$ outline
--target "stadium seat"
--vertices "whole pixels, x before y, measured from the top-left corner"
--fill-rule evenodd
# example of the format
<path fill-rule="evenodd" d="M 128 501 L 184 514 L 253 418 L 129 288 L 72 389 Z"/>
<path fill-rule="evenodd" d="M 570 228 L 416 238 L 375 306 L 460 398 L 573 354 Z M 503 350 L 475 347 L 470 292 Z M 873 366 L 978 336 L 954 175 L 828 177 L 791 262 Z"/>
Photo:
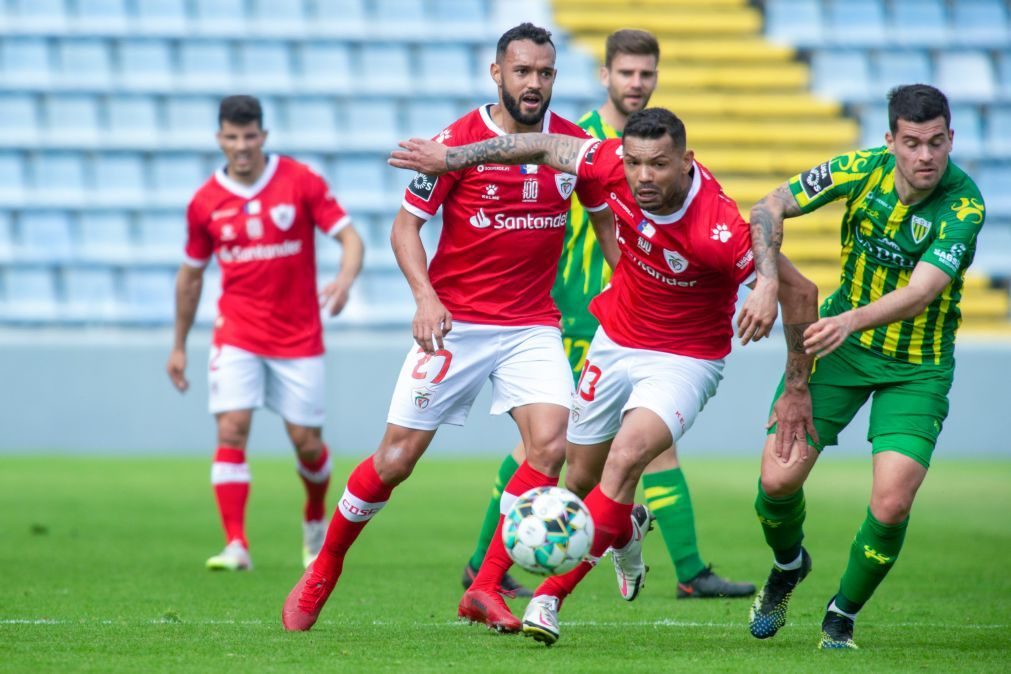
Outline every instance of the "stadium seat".
<path fill-rule="evenodd" d="M 823 44 L 823 23 L 821 0 L 768 0 L 766 3 L 765 28 L 766 35 L 769 39 L 780 43 L 799 46 L 811 46 Z"/>
<path fill-rule="evenodd" d="M 351 68 L 348 47 L 344 44 L 332 42 L 307 42 L 299 50 L 301 63 L 299 91 L 325 92 L 329 95 L 349 89 Z"/>
<path fill-rule="evenodd" d="M 435 136 L 458 117 L 455 106 L 450 102 L 441 98 L 433 100 L 415 99 L 410 101 L 406 109 L 407 119 L 407 124 L 403 134 L 408 137 L 414 137 L 431 138 Z"/>
<path fill-rule="evenodd" d="M 414 87 L 414 74 L 412 73 L 411 62 L 406 45 L 401 43 L 391 43 L 387 44 L 366 44 L 359 50 L 359 78 L 356 83 L 361 82 L 354 88 L 374 92 L 378 92 L 402 95 L 410 94 Z"/>
<path fill-rule="evenodd" d="M 92 192 L 92 198 L 96 204 L 115 206 L 123 208 L 141 206 L 146 202 L 147 192 L 143 159 L 139 153 L 120 153 L 110 154 L 104 153 L 97 156 L 94 163 L 94 172 L 95 188 Z"/>
<path fill-rule="evenodd" d="M 417 308 L 407 282 L 398 270 L 375 270 L 361 276 L 359 282 L 361 284 L 368 311 L 367 317 L 370 323 L 377 324 L 402 323 L 409 321 Z"/>
<path fill-rule="evenodd" d="M 136 4 L 136 18 L 133 26 L 135 30 L 142 33 L 162 35 L 181 35 L 187 33 L 188 23 L 187 0 L 144 0 Z"/>
<path fill-rule="evenodd" d="M 46 40 L 32 37 L 7 37 L 0 42 L 3 70 L 3 82 L 6 87 L 13 88 L 21 86 L 34 89 L 47 87 L 52 79 L 52 71 L 49 48 Z"/>
<path fill-rule="evenodd" d="M 365 0 L 319 0 L 315 3 L 316 14 L 311 18 L 310 28 L 325 36 L 356 37 L 364 36 L 368 24 L 365 11 Z"/>
<path fill-rule="evenodd" d="M 156 203 L 161 206 L 173 206 L 184 208 L 194 193 L 208 178 L 200 157 L 194 154 L 164 154 L 153 157 L 152 173 Z"/>
<path fill-rule="evenodd" d="M 877 147 L 885 144 L 885 134 L 889 129 L 887 107 L 883 104 L 863 105 L 859 116 L 861 131 L 861 148 Z"/>
<path fill-rule="evenodd" d="M 162 127 L 158 119 L 158 111 L 153 97 L 140 95 L 134 96 L 113 96 L 108 99 L 106 107 L 108 123 L 103 135 L 103 145 L 107 147 L 159 147 Z"/>
<path fill-rule="evenodd" d="M 394 101 L 389 99 L 375 99 L 371 100 L 351 99 L 345 105 L 345 124 L 342 136 L 346 147 L 353 149 L 374 149 L 380 151 L 392 151 L 399 139 L 400 127 L 398 120 L 398 107 Z"/>
<path fill-rule="evenodd" d="M 282 35 L 296 37 L 304 36 L 307 29 L 307 22 L 304 3 L 299 1 L 256 0 L 252 3 L 251 26 L 255 33 L 273 35 Z"/>
<path fill-rule="evenodd" d="M 65 301 L 62 307 L 62 317 L 73 322 L 88 323 L 102 323 L 116 320 L 119 315 L 119 304 L 115 273 L 110 267 L 85 268 L 71 267 L 63 270 Z"/>
<path fill-rule="evenodd" d="M 945 44 L 949 41 L 948 21 L 943 0 L 891 0 L 890 35 L 896 44 L 913 47 L 925 47 Z"/>
<path fill-rule="evenodd" d="M 222 282 L 220 270 L 215 266 L 204 271 L 200 301 L 197 309 L 196 320 L 197 324 L 204 326 L 212 326 L 218 315 L 218 303 L 222 293 Z"/>
<path fill-rule="evenodd" d="M 14 93 L 0 94 L 0 143 L 6 146 L 15 145 L 29 147 L 37 143 L 38 139 L 38 114 L 34 97 L 28 94 Z"/>
<path fill-rule="evenodd" d="M 1011 185 L 1011 165 L 1006 164 L 1002 165 L 985 165 L 979 168 L 976 181 L 986 203 L 988 217 L 996 219 L 1006 219 L 1011 218 L 1011 193 L 1008 189 L 1008 185 Z"/>
<path fill-rule="evenodd" d="M 876 46 L 887 42 L 886 27 L 883 0 L 826 0 L 826 27 L 825 38 L 840 46 Z"/>
<path fill-rule="evenodd" d="M 166 107 L 168 139 L 172 145 L 185 147 L 198 146 L 208 147 L 213 141 L 217 127 L 218 103 L 209 97 L 179 97 L 173 96 L 168 99 Z"/>
<path fill-rule="evenodd" d="M 248 34 L 246 7 L 244 0 L 195 0 L 194 6 L 195 11 L 192 17 L 194 27 L 198 33 L 208 36 L 241 35 Z"/>
<path fill-rule="evenodd" d="M 598 96 L 600 92 L 600 86 L 598 82 L 598 66 L 594 58 L 585 53 L 574 48 L 559 50 L 556 59 L 557 78 L 553 90 L 553 95 L 566 96 Z"/>
<path fill-rule="evenodd" d="M 80 261 L 114 264 L 132 262 L 134 249 L 129 218 L 125 210 L 109 210 L 107 211 L 87 211 L 81 214 L 79 224 L 79 244 L 77 248 L 77 257 Z"/>
<path fill-rule="evenodd" d="M 25 170 L 21 154 L 13 152 L 0 152 L 0 206 L 20 206 L 25 198 Z"/>
<path fill-rule="evenodd" d="M 932 79 L 930 61 L 926 52 L 921 50 L 906 50 L 902 51 L 881 51 L 872 56 L 871 63 L 871 70 L 874 74 L 873 83 L 871 87 L 871 100 L 878 101 L 885 101 L 887 92 L 892 88 L 898 85 L 922 82 L 930 82 Z"/>
<path fill-rule="evenodd" d="M 474 68 L 472 61 L 472 49 L 462 45 L 421 45 L 418 60 L 420 68 L 419 79 L 419 89 L 427 94 L 449 93 L 470 96 L 473 86 L 472 75 Z"/>
<path fill-rule="evenodd" d="M 179 52 L 181 66 L 178 73 L 180 85 L 187 89 L 214 92 L 231 91 L 234 87 L 231 49 L 228 42 L 220 40 L 199 41 L 195 40 L 188 40 L 180 43 Z"/>
<path fill-rule="evenodd" d="M 1011 157 L 1011 108 L 1000 106 L 1002 107 L 991 107 L 988 113 L 984 145 L 985 152 L 990 156 L 996 158 L 1004 158 Z M 959 139 L 956 134 L 956 143 Z"/>
<path fill-rule="evenodd" d="M 1007 4 L 1002 0 L 959 0 L 952 5 L 952 39 L 957 43 L 976 48 L 985 47 L 1007 47 L 1009 37 Z"/>
<path fill-rule="evenodd" d="M 58 41 L 59 66 L 59 83 L 61 87 L 69 89 L 107 89 L 112 82 L 111 69 L 111 58 L 109 46 L 105 40 L 91 39 L 68 38 Z"/>
<path fill-rule="evenodd" d="M 975 102 L 988 102 L 996 96 L 996 86 L 991 57 L 981 51 L 960 51 L 958 52 L 942 52 L 937 55 L 936 70 L 936 84 L 952 101 Z"/>
<path fill-rule="evenodd" d="M 62 0 L 12 0 L 12 13 L 15 18 L 15 24 L 18 29 L 25 32 L 60 34 L 67 30 L 68 22 L 66 3 Z"/>
<path fill-rule="evenodd" d="M 0 210 L 0 264 L 5 264 L 14 259 L 14 244 L 12 226 L 12 217 L 10 211 L 6 211 Z"/>
<path fill-rule="evenodd" d="M 488 26 L 487 6 L 484 0 L 440 0 L 430 6 L 430 20 L 437 28 L 441 35 L 465 36 L 472 40 L 481 40 L 490 34 Z"/>
<path fill-rule="evenodd" d="M 74 18 L 75 30 L 85 34 L 90 33 L 119 34 L 127 32 L 129 14 L 126 0 L 76 0 L 76 14 Z"/>
<path fill-rule="evenodd" d="M 156 91 L 168 89 L 172 86 L 174 75 L 169 41 L 158 39 L 147 39 L 145 40 L 126 40 L 118 44 L 118 84 L 126 88 L 144 91 Z"/>
<path fill-rule="evenodd" d="M 341 245 L 316 227 L 315 240 L 317 267 L 329 274 L 336 274 L 342 257 L 342 249 Z M 368 220 L 366 216 L 356 217 L 352 216 L 356 228 L 365 239 L 364 227 L 367 227 Z M 371 266 L 373 262 L 372 258 L 375 251 L 366 244 Z M 340 195 L 336 196 L 340 201 Z"/>
<path fill-rule="evenodd" d="M 175 285 L 175 272 L 167 270 L 143 269 L 127 269 L 124 274 L 123 284 L 124 290 L 124 302 L 121 315 L 126 320 L 146 324 L 170 324 L 174 317 Z"/>
<path fill-rule="evenodd" d="M 79 153 L 61 152 L 47 152 L 36 155 L 33 167 L 33 198 L 35 202 L 53 206 L 76 206 L 81 204 L 85 197 L 85 174 L 82 157 Z"/>
<path fill-rule="evenodd" d="M 955 132 L 952 155 L 956 161 L 962 162 L 980 157 L 983 153 L 983 137 L 981 116 L 977 106 L 956 104 L 951 106 L 951 112 L 952 118 L 951 127 Z"/>
<path fill-rule="evenodd" d="M 331 97 L 291 97 L 286 103 L 286 123 L 284 131 L 284 139 L 291 146 L 318 149 L 322 147 L 334 147 L 338 142 L 339 135 L 336 110 Z"/>
<path fill-rule="evenodd" d="M 291 55 L 285 43 L 276 41 L 250 41 L 241 43 L 239 50 L 239 57 L 242 87 L 247 91 L 254 92 L 287 91 L 291 86 Z"/>
<path fill-rule="evenodd" d="M 17 322 L 53 321 L 58 316 L 58 305 L 56 280 L 50 269 L 42 267 L 15 267 L 7 269 L 4 275 L 6 298 L 1 315 L 7 320 Z"/>
<path fill-rule="evenodd" d="M 371 28 L 383 37 L 428 37 L 436 27 L 429 27 L 428 17 L 423 3 L 416 0 L 374 0 L 370 3 L 374 12 Z"/>
<path fill-rule="evenodd" d="M 46 143 L 57 146 L 84 147 L 93 147 L 99 143 L 99 126 L 98 103 L 93 95 L 72 95 L 55 95 L 45 98 L 46 122 Z"/>
<path fill-rule="evenodd" d="M 17 249 L 17 260 L 24 262 L 60 263 L 71 260 L 74 255 L 74 242 L 71 223 L 66 211 L 23 211 L 20 217 L 20 244 Z"/>
<path fill-rule="evenodd" d="M 347 210 L 354 216 L 358 210 L 373 212 L 380 210 L 395 210 L 399 205 L 400 194 L 394 195 L 396 200 L 392 202 L 384 184 L 384 159 L 378 155 L 363 156 L 355 155 L 341 155 L 330 174 L 334 176 L 334 182 L 331 186 Z"/>
<path fill-rule="evenodd" d="M 1011 102 L 1011 50 L 1005 50 L 997 53 L 997 60 L 998 82 L 1000 99 L 1005 103 Z"/>
<path fill-rule="evenodd" d="M 817 50 L 812 57 L 812 80 L 815 93 L 831 99 L 838 99 L 846 101 L 857 101 L 866 100 L 871 90 L 868 57 L 866 52 L 861 50 Z"/>
<path fill-rule="evenodd" d="M 139 223 L 139 243 L 135 255 L 136 259 L 141 262 L 178 265 L 183 260 L 187 226 L 184 212 L 180 209 L 170 211 L 154 211 L 141 213 Z"/>

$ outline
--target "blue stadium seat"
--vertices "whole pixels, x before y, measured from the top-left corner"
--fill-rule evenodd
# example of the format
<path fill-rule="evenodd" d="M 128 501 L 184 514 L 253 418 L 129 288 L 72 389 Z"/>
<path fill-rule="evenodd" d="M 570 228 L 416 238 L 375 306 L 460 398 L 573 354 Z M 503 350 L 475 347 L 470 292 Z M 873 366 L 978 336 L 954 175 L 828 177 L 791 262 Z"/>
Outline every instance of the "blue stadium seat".
<path fill-rule="evenodd" d="M 204 273 L 201 296 L 196 315 L 196 321 L 200 326 L 212 326 L 218 315 L 218 302 L 222 292 L 220 271 L 215 267 L 206 269 Z"/>
<path fill-rule="evenodd" d="M 110 210 L 108 211 L 87 211 L 81 214 L 79 225 L 79 244 L 77 248 L 77 258 L 83 261 L 114 264 L 132 262 L 134 249 L 129 218 L 124 210 Z"/>
<path fill-rule="evenodd" d="M 218 103 L 213 99 L 206 97 L 173 97 L 169 98 L 166 106 L 167 126 L 167 134 L 171 144 L 179 146 L 206 146 L 213 142 L 213 136 L 217 128 Z"/>
<path fill-rule="evenodd" d="M 1011 163 L 1001 165 L 984 165 L 980 167 L 975 178 L 986 203 L 988 218 L 1005 219 L 1011 218 L 1011 193 L 1008 189 L 1008 185 L 1011 185 Z"/>
<path fill-rule="evenodd" d="M 337 144 L 339 135 L 336 109 L 330 97 L 293 97 L 287 100 L 287 122 L 283 137 L 288 144 L 315 149 L 322 147 L 332 147 Z"/>
<path fill-rule="evenodd" d="M 244 0 L 195 0 L 195 12 L 193 16 L 197 32 L 210 36 L 235 35 L 244 35 L 248 34 L 246 9 Z"/>
<path fill-rule="evenodd" d="M 59 82 L 62 87 L 70 89 L 104 89 L 109 87 L 112 81 L 111 68 L 111 57 L 108 43 L 104 40 L 92 39 L 67 38 L 60 41 L 58 46 L 59 60 Z"/>
<path fill-rule="evenodd" d="M 55 145 L 67 145 L 73 147 L 90 147 L 96 145 L 99 139 L 99 126 L 98 103 L 94 96 L 87 95 L 53 95 L 45 99 L 46 119 L 47 117 L 46 142 Z"/>
<path fill-rule="evenodd" d="M 889 34 L 896 44 L 922 48 L 930 46 L 946 44 L 949 40 L 948 21 L 943 0 L 891 0 L 891 17 Z"/>
<path fill-rule="evenodd" d="M 62 316 L 71 321 L 85 323 L 102 323 L 116 320 L 119 316 L 119 303 L 115 273 L 110 267 L 85 268 L 71 267 L 63 270 L 65 301 L 62 307 Z"/>
<path fill-rule="evenodd" d="M 187 226 L 184 212 L 180 209 L 171 211 L 154 211 L 141 213 L 139 224 L 139 242 L 135 255 L 138 261 L 151 263 L 178 264 L 182 262 L 187 232 Z"/>
<path fill-rule="evenodd" d="M 21 154 L 14 152 L 0 152 L 0 205 L 7 206 L 19 206 L 24 202 L 26 181 L 24 167 Z"/>
<path fill-rule="evenodd" d="M 252 6 L 251 24 L 255 33 L 301 37 L 307 32 L 307 22 L 304 3 L 298 0 L 281 2 L 276 0 L 257 0 Z"/>
<path fill-rule="evenodd" d="M 10 211 L 4 211 L 0 210 L 0 264 L 5 264 L 14 259 L 14 240 L 12 228 L 12 217 Z"/>
<path fill-rule="evenodd" d="M 937 55 L 936 68 L 936 84 L 952 101 L 985 102 L 992 100 L 996 95 L 997 91 L 992 60 L 984 51 L 960 51 L 958 52 L 942 52 Z"/>
<path fill-rule="evenodd" d="M 365 35 L 368 24 L 365 9 L 365 0 L 316 0 L 316 11 L 311 21 L 311 27 L 316 29 L 320 34 L 329 36 L 334 35 L 345 37 L 357 37 Z"/>
<path fill-rule="evenodd" d="M 335 166 L 329 173 L 335 177 L 331 186 L 343 204 L 353 216 L 359 210 L 374 212 L 379 209 L 394 210 L 399 206 L 400 194 L 392 195 L 393 201 L 384 184 L 384 170 L 385 162 L 380 155 L 365 156 L 341 155 Z"/>
<path fill-rule="evenodd" d="M 188 22 L 187 0 L 144 0 L 136 4 L 136 16 L 134 27 L 138 32 L 151 34 L 166 35 L 183 34 L 187 32 Z"/>
<path fill-rule="evenodd" d="M 485 0 L 440 0 L 430 6 L 431 13 L 430 20 L 441 34 L 458 36 L 465 35 L 471 39 L 480 39 L 491 34 L 488 25 L 488 15 Z"/>
<path fill-rule="evenodd" d="M 388 99 L 375 99 L 371 100 L 351 99 L 345 105 L 346 125 L 343 131 L 344 144 L 350 148 L 367 148 L 391 151 L 399 140 L 400 128 L 398 121 L 398 110 L 395 102 Z"/>
<path fill-rule="evenodd" d="M 876 46 L 887 42 L 885 15 L 882 0 L 826 0 L 826 28 L 825 37 L 840 46 Z"/>
<path fill-rule="evenodd" d="M 1002 106 L 1000 107 L 991 107 L 987 119 L 984 149 L 989 156 L 997 158 L 1004 158 L 1011 157 L 1011 108 Z M 960 139 L 956 135 L 956 143 Z"/>
<path fill-rule="evenodd" d="M 795 46 L 813 46 L 822 44 L 824 37 L 822 9 L 820 0 L 767 0 L 765 17 L 766 35 L 770 40 Z"/>
<path fill-rule="evenodd" d="M 562 49 L 557 53 L 556 62 L 557 77 L 553 90 L 554 95 L 563 96 L 600 96 L 600 87 L 597 76 L 598 65 L 594 58 L 575 49 Z"/>
<path fill-rule="evenodd" d="M 17 252 L 17 259 L 24 262 L 33 262 L 56 263 L 70 261 L 74 255 L 74 242 L 71 222 L 66 211 L 24 211 L 20 217 L 20 245 Z"/>
<path fill-rule="evenodd" d="M 472 49 L 462 45 L 421 45 L 418 60 L 420 68 L 418 88 L 428 94 L 451 93 L 458 95 L 469 96 L 473 88 L 472 74 L 474 70 Z"/>
<path fill-rule="evenodd" d="M 367 312 L 365 318 L 369 323 L 378 324 L 400 323 L 410 320 L 416 309 L 416 305 L 405 278 L 398 270 L 371 270 L 361 276 L 358 282 L 362 287 Z"/>
<path fill-rule="evenodd" d="M 903 84 L 919 83 L 932 81 L 931 64 L 927 53 L 922 50 L 906 50 L 902 51 L 881 51 L 872 56 L 871 63 L 871 72 L 875 74 L 871 86 L 871 99 L 876 100 L 885 100 L 885 96 L 892 87 Z"/>
<path fill-rule="evenodd" d="M 18 322 L 23 321 L 27 322 L 48 321 L 55 319 L 58 314 L 58 303 L 56 279 L 48 268 L 40 267 L 14 267 L 6 270 L 4 277 L 6 292 L 6 302 L 0 314 L 8 320 Z"/>
<path fill-rule="evenodd" d="M 121 207 L 134 207 L 142 205 L 146 202 L 147 193 L 143 158 L 138 153 L 118 153 L 112 154 L 102 153 L 95 159 L 94 168 L 95 189 L 92 193 L 92 198 L 96 203 Z"/>
<path fill-rule="evenodd" d="M 454 104 L 441 98 L 432 100 L 412 100 L 407 107 L 407 123 L 404 133 L 407 137 L 414 137 L 431 138 L 435 136 L 458 117 Z"/>
<path fill-rule="evenodd" d="M 231 91 L 234 87 L 233 78 L 232 55 L 228 42 L 217 40 L 200 41 L 196 40 L 182 41 L 179 48 L 180 66 L 178 73 L 180 85 L 189 89 L 211 91 L 217 93 L 223 91 Z"/>
<path fill-rule="evenodd" d="M 147 147 L 158 146 L 162 130 L 154 98 L 149 96 L 131 96 L 113 96 L 108 99 L 106 108 L 108 124 L 105 130 L 103 144 L 107 147 Z"/>
<path fill-rule="evenodd" d="M 304 44 L 300 51 L 301 66 L 299 87 L 300 91 L 324 92 L 329 95 L 347 90 L 350 86 L 351 63 L 348 48 L 344 43 L 332 42 L 309 42 Z"/>
<path fill-rule="evenodd" d="M 342 255 L 342 248 L 340 244 L 317 228 L 315 235 L 316 259 L 319 268 L 335 275 L 340 263 Z M 366 217 L 357 218 L 353 217 L 355 227 L 364 238 L 365 232 L 361 230 L 367 223 Z M 374 262 L 373 252 L 377 252 L 366 244 L 371 266 Z M 339 200 L 340 195 L 336 195 Z"/>
<path fill-rule="evenodd" d="M 812 57 L 812 79 L 814 92 L 831 99 L 838 99 L 846 101 L 857 101 L 866 100 L 870 93 L 870 78 L 867 52 L 860 50 L 817 50 Z"/>
<path fill-rule="evenodd" d="M 373 0 L 372 5 L 374 13 L 371 27 L 384 37 L 428 37 L 430 29 L 427 14 L 423 3 L 416 0 Z"/>
<path fill-rule="evenodd" d="M 129 13 L 127 9 L 126 0 L 76 0 L 76 15 L 74 19 L 75 30 L 85 34 L 94 32 L 107 34 L 112 33 L 120 34 L 127 31 Z"/>
<path fill-rule="evenodd" d="M 174 317 L 175 285 L 175 271 L 148 269 L 127 269 L 123 276 L 124 299 L 121 316 L 126 320 L 148 324 L 164 324 L 171 323 Z"/>
<path fill-rule="evenodd" d="M 194 154 L 162 154 L 154 157 L 152 161 L 152 171 L 154 186 L 155 200 L 159 205 L 185 207 L 194 193 L 208 179 L 200 157 Z"/>
<path fill-rule="evenodd" d="M 362 89 L 402 95 L 411 93 L 414 83 L 411 62 L 406 45 L 399 43 L 389 44 L 369 44 L 362 47 L 359 53 L 360 60 L 358 81 Z"/>
<path fill-rule="evenodd" d="M 274 91 L 287 91 L 291 86 L 291 55 L 285 43 L 274 41 L 242 42 L 239 49 L 239 61 L 241 65 L 242 82 L 246 90 L 255 92 Z"/>
<path fill-rule="evenodd" d="M 1011 50 L 1005 50 L 997 53 L 997 73 L 1000 99 L 1006 102 L 1011 102 Z"/>
<path fill-rule="evenodd" d="M 3 83 L 8 87 L 44 88 L 49 85 L 52 79 L 51 57 L 47 41 L 41 38 L 27 37 L 11 37 L 0 40 L 0 46 L 3 69 Z"/>
<path fill-rule="evenodd" d="M 170 88 L 174 79 L 171 50 L 169 42 L 161 39 L 147 39 L 145 40 L 126 40 L 119 43 L 118 52 L 119 71 L 118 76 L 118 84 L 127 88 L 145 91 L 156 91 Z"/>
<path fill-rule="evenodd" d="M 977 48 L 990 46 L 995 47 L 1006 47 L 1009 39 L 1008 14 L 1006 3 L 1002 0 L 959 0 L 953 3 L 952 34 L 955 42 Z"/>
<path fill-rule="evenodd" d="M 16 19 L 18 29 L 29 32 L 54 33 L 58 34 L 66 31 L 68 26 L 68 20 L 65 0 L 12 0 L 13 15 Z"/>
<path fill-rule="evenodd" d="M 952 156 L 958 162 L 974 159 L 983 154 L 983 138 L 981 117 L 978 106 L 956 104 L 951 106 L 952 121 L 951 126 L 955 133 L 953 144 Z"/>
<path fill-rule="evenodd" d="M 885 144 L 885 134 L 889 129 L 887 107 L 883 104 L 863 105 L 859 116 L 861 131 L 861 148 L 868 148 L 880 146 Z"/>
<path fill-rule="evenodd" d="M 38 203 L 54 206 L 77 206 L 83 202 L 85 197 L 85 174 L 82 157 L 79 153 L 61 152 L 47 152 L 36 155 L 33 170 L 33 200 Z"/>
<path fill-rule="evenodd" d="M 38 134 L 38 114 L 34 97 L 27 94 L 12 93 L 8 94 L 0 94 L 0 137 L 5 145 L 16 144 L 26 146 L 32 146 L 37 142 Z"/>

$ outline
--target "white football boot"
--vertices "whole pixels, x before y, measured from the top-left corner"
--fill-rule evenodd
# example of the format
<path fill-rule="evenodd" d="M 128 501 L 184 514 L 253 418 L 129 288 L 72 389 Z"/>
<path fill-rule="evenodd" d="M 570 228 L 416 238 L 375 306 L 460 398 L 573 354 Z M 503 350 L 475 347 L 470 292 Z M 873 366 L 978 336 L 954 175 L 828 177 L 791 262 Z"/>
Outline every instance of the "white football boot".
<path fill-rule="evenodd" d="M 222 571 L 236 571 L 251 570 L 253 566 L 249 553 L 245 546 L 239 541 L 235 540 L 228 544 L 220 554 L 210 557 L 206 562 L 206 566 L 209 570 Z"/>
<path fill-rule="evenodd" d="M 561 634 L 558 621 L 558 611 L 559 601 L 557 597 L 546 595 L 538 595 L 533 597 L 525 610 L 522 622 L 522 630 L 523 634 L 549 646 L 556 642 Z"/>
<path fill-rule="evenodd" d="M 642 546 L 646 534 L 652 527 L 653 517 L 644 504 L 636 504 L 632 510 L 631 515 L 633 534 L 631 540 L 622 548 L 612 548 L 612 557 L 616 573 L 619 592 L 624 600 L 633 602 L 644 585 L 645 577 L 648 568 L 643 561 Z"/>
<path fill-rule="evenodd" d="M 303 548 L 302 555 L 303 567 L 306 568 L 317 558 L 322 548 L 328 527 L 327 520 L 317 520 L 315 521 L 303 521 Z"/>

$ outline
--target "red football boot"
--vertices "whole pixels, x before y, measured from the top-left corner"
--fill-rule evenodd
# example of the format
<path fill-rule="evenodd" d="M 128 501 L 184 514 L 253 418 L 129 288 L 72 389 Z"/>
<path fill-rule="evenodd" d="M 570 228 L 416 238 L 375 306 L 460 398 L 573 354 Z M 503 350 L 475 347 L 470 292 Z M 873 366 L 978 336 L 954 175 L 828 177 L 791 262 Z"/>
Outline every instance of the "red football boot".
<path fill-rule="evenodd" d="M 464 593 L 458 608 L 458 616 L 473 622 L 484 624 L 490 629 L 505 633 L 518 633 L 522 628 L 522 623 L 511 612 L 501 595 L 497 592 L 490 592 L 472 587 Z"/>
<path fill-rule="evenodd" d="M 287 597 L 282 610 L 282 621 L 284 628 L 288 631 L 308 631 L 316 622 L 322 609 L 336 584 L 336 580 L 331 581 L 314 572 L 314 564 L 309 566 Z"/>

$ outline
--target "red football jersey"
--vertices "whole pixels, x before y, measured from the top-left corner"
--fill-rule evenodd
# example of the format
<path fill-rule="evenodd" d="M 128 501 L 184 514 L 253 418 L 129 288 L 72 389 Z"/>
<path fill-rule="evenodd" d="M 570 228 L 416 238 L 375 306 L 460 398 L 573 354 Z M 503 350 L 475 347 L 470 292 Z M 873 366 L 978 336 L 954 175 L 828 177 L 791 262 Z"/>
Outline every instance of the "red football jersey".
<path fill-rule="evenodd" d="M 429 277 L 440 299 L 455 319 L 474 323 L 510 326 L 529 325 L 559 326 L 560 315 L 550 295 L 562 249 L 570 196 L 576 187 L 576 177 L 544 166 L 486 164 L 433 177 L 418 173 L 405 192 L 403 208 L 426 221 L 443 206 L 443 226 L 438 246 L 429 266 Z M 434 138 L 452 147 L 505 135 L 490 115 L 490 104 L 466 114 Z M 542 125 L 546 132 L 590 138 L 580 127 L 547 111 Z"/>
<path fill-rule="evenodd" d="M 186 264 L 203 268 L 216 253 L 222 273 L 222 290 L 214 332 L 215 345 L 232 345 L 263 356 L 285 358 L 316 356 L 324 352 L 316 276 L 314 224 L 331 237 L 350 223 L 350 219 L 329 190 L 323 178 L 308 167 L 286 156 L 269 155 L 264 173 L 254 185 L 244 186 L 219 169 L 195 194 L 187 209 L 188 237 L 185 248 Z"/>
<path fill-rule="evenodd" d="M 672 215 L 656 215 L 639 209 L 625 178 L 620 138 L 586 143 L 579 160 L 579 180 L 594 184 L 591 204 L 609 206 L 614 213 L 618 243 L 622 254 L 609 286 L 590 303 L 591 312 L 598 318 L 606 334 L 618 344 L 705 359 L 721 359 L 730 352 L 733 333 L 732 320 L 739 286 L 752 276 L 754 269 L 749 226 L 741 217 L 736 203 L 724 194 L 720 185 L 702 165 L 694 163 L 690 190 L 681 209 Z"/>

